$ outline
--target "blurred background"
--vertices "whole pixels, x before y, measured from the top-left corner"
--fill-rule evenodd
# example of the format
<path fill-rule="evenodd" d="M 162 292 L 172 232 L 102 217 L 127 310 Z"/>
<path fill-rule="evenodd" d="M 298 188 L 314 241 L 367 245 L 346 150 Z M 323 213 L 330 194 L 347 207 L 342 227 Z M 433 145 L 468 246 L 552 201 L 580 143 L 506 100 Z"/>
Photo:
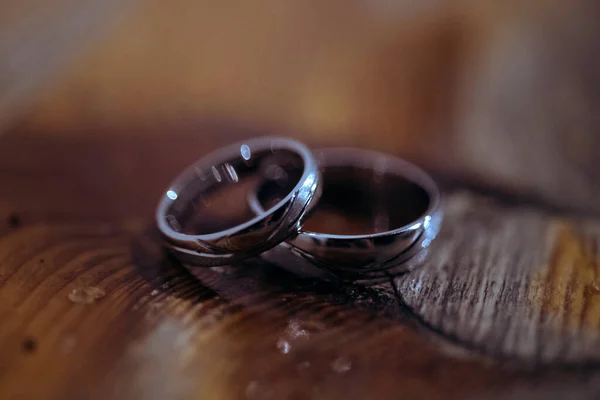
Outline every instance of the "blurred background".
<path fill-rule="evenodd" d="M 112 0 L 4 0 L 0 6 L 0 131 L 13 135 L 59 135 L 83 141 L 87 136 L 120 135 L 146 140 L 155 135 L 173 135 L 181 129 L 211 136 L 207 123 L 247 127 L 260 131 L 296 136 L 313 144 L 356 145 L 385 150 L 416 161 L 440 176 L 561 207 L 592 212 L 600 212 L 600 162 L 599 115 L 600 99 L 599 4 L 592 0 L 565 2 L 535 0 L 494 2 L 486 0 L 419 1 L 397 0 L 260 0 L 254 1 L 226 0 L 120 1 Z"/>

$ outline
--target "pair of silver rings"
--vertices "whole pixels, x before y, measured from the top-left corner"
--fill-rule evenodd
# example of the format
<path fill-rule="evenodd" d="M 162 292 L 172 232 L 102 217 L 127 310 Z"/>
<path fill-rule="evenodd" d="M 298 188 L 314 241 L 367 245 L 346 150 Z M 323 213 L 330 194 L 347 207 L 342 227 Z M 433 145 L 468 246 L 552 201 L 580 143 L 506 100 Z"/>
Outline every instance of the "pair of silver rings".
<path fill-rule="evenodd" d="M 346 148 L 327 148 L 312 151 L 297 140 L 274 137 L 264 137 L 249 140 L 222 148 L 204 157 L 184 170 L 172 183 L 161 198 L 156 215 L 157 224 L 167 248 L 185 265 L 209 267 L 238 264 L 255 257 L 300 275 L 328 279 L 348 279 L 373 278 L 403 272 L 418 264 L 438 232 L 442 218 L 439 190 L 433 180 L 421 169 L 401 159 L 369 150 Z"/>

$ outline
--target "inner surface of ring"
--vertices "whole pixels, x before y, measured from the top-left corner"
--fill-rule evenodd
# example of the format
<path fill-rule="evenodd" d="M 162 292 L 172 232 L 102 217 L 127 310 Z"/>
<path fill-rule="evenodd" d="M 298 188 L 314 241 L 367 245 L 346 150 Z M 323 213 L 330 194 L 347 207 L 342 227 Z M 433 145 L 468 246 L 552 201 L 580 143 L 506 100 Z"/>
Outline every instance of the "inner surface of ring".
<path fill-rule="evenodd" d="M 278 190 L 281 200 L 298 184 L 304 169 L 304 163 L 301 156 L 292 151 L 284 149 L 253 151 L 241 149 L 239 155 L 225 162 L 194 168 L 194 173 L 188 177 L 182 188 L 176 193 L 167 192 L 167 196 L 174 195 L 175 199 L 167 214 L 167 222 L 175 231 L 187 234 L 207 234 L 224 230 L 237 226 L 254 218 L 256 214 L 251 210 L 246 201 L 249 191 L 254 189 L 259 182 L 266 180 L 274 187 L 286 189 Z"/>
<path fill-rule="evenodd" d="M 421 186 L 403 177 L 395 171 L 383 171 L 368 167 L 352 166 L 330 166 L 321 170 L 323 182 L 323 193 L 311 216 L 303 225 L 303 230 L 334 235 L 366 235 L 398 229 L 415 221 L 425 214 L 429 206 L 429 196 Z M 259 188 L 258 199 L 264 209 L 274 204 L 286 193 L 287 188 L 272 182 L 266 182 Z"/>

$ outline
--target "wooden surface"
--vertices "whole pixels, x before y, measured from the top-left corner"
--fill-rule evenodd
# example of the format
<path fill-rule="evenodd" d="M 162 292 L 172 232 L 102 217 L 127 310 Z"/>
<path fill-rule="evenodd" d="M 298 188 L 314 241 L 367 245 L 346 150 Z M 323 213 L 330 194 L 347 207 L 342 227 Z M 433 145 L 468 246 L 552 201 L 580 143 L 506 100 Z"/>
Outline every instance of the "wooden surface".
<path fill-rule="evenodd" d="M 41 90 L 47 89 L 73 60 L 81 57 L 81 52 L 95 44 L 110 31 L 123 14 L 130 10 L 130 1 L 104 1 L 92 0 L 76 2 L 65 0 L 52 0 L 48 1 L 30 0 L 19 1 L 7 0 L 0 3 L 0 130 L 6 129 L 14 117 L 38 95 Z"/>
<path fill-rule="evenodd" d="M 446 199 L 447 214 L 439 243 L 421 269 L 395 280 L 400 299 L 427 324 L 469 346 L 501 358 L 514 358 L 533 365 L 548 364 L 596 364 L 599 360 L 600 318 L 599 312 L 600 286 L 598 245 L 600 241 L 600 221 L 590 218 L 557 215 L 542 209 L 519 204 L 508 206 L 492 198 L 475 196 L 468 192 L 456 192 Z"/>
<path fill-rule="evenodd" d="M 0 245 L 0 398 L 199 398 L 204 399 L 413 398 L 596 398 L 600 391 L 595 365 L 598 359 L 597 222 L 558 214 L 541 206 L 502 201 L 448 184 L 444 205 L 447 216 L 441 235 L 422 268 L 388 282 L 340 285 L 306 281 L 259 264 L 190 273 L 164 256 L 153 229 L 152 213 L 156 200 L 172 175 L 202 152 L 252 133 L 215 125 L 195 126 L 191 134 L 183 129 L 169 136 L 148 134 L 141 140 L 123 132 L 79 138 L 12 132 L 0 139 L 0 211 L 3 216 Z M 90 287 L 100 289 L 97 300 L 72 291 Z"/>
<path fill-rule="evenodd" d="M 600 169 L 594 149 L 598 148 L 598 86 L 600 70 L 598 14 L 600 10 L 595 0 L 575 0 L 569 3 L 544 0 L 499 2 L 472 0 L 405 2 L 385 0 L 324 0 L 317 4 L 300 0 L 262 0 L 250 3 L 238 0 L 153 0 L 138 3 L 100 45 L 87 48 L 70 67 L 44 84 L 47 90 L 26 98 L 28 106 L 10 115 L 13 122 L 57 134 L 80 134 L 91 128 L 120 129 L 130 125 L 131 133 L 147 131 L 139 126 L 165 128 L 207 117 L 248 125 L 265 125 L 298 132 L 304 136 L 332 143 L 354 143 L 421 159 L 439 172 L 516 195 L 530 197 L 558 206 L 599 212 Z"/>
<path fill-rule="evenodd" d="M 598 166 L 597 11 L 593 0 L 560 4 L 548 1 L 494 3 L 477 1 L 424 2 L 411 6 L 408 2 L 306 1 L 148 1 L 122 20 L 101 45 L 89 48 L 59 77 L 55 73 L 117 12 L 112 2 L 90 2 L 61 14 L 65 1 L 54 0 L 54 7 L 33 0 L 0 16 L 0 69 L 0 376 L 0 398 L 246 399 L 533 398 L 598 398 L 600 394 L 599 358 L 600 314 Z M 254 262 L 239 268 L 188 271 L 164 256 L 152 226 L 154 207 L 165 186 L 180 169 L 203 154 L 233 140 L 267 133 L 288 134 L 309 142 L 373 147 L 410 158 L 433 172 L 444 185 L 446 218 L 440 235 L 423 264 L 410 273 L 384 281 L 337 285 L 306 281 Z M 42 20 L 26 42 L 13 39 L 27 14 Z"/>

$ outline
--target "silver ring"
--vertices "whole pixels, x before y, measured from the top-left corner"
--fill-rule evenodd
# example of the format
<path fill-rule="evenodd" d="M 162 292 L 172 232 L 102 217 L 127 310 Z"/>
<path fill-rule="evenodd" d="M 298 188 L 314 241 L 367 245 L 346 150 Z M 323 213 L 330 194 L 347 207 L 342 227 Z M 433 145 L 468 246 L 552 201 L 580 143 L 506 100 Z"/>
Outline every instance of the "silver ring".
<path fill-rule="evenodd" d="M 348 206 L 355 208 L 368 205 L 374 210 L 379 210 L 381 214 L 370 213 L 372 225 L 381 224 L 380 228 L 370 233 L 350 234 L 334 234 L 311 231 L 305 226 L 285 242 L 260 255 L 266 261 L 305 276 L 314 276 L 322 278 L 348 278 L 385 276 L 391 272 L 400 273 L 412 268 L 416 261 L 423 257 L 427 248 L 439 231 L 442 217 L 439 189 L 430 176 L 415 165 L 395 157 L 368 150 L 345 148 L 329 148 L 315 152 L 321 171 L 324 193 L 314 210 L 331 205 L 339 209 Z M 255 192 L 251 192 L 248 200 L 251 208 L 259 213 L 275 194 L 272 184 L 265 181 Z M 408 206 L 412 207 L 412 215 L 401 215 Z M 362 194 L 356 195 L 347 188 L 353 188 Z"/>
<path fill-rule="evenodd" d="M 277 245 L 298 230 L 309 205 L 318 194 L 319 182 L 319 173 L 315 158 L 306 146 L 294 140 L 274 137 L 264 137 L 245 141 L 222 148 L 204 157 L 184 170 L 173 182 L 165 192 L 157 208 L 156 215 L 157 225 L 168 247 L 179 260 L 186 264 L 205 266 L 233 264 L 261 253 Z M 232 226 L 219 226 L 220 222 L 209 221 L 215 214 L 227 212 L 231 208 L 226 204 L 231 198 L 214 200 L 209 209 L 205 202 L 221 190 L 231 188 L 243 188 L 246 183 L 252 184 L 253 175 L 259 175 L 258 178 L 285 181 L 288 185 L 294 175 L 293 186 L 282 199 L 261 213 L 250 214 L 251 210 Z M 196 215 L 200 215 L 198 225 L 191 230 L 186 226 Z M 247 210 L 245 195 L 241 201 Z"/>

